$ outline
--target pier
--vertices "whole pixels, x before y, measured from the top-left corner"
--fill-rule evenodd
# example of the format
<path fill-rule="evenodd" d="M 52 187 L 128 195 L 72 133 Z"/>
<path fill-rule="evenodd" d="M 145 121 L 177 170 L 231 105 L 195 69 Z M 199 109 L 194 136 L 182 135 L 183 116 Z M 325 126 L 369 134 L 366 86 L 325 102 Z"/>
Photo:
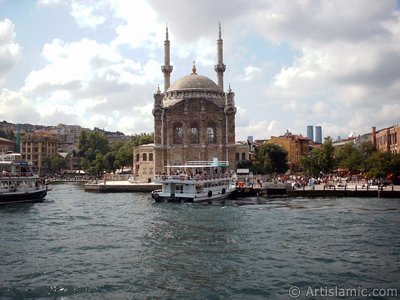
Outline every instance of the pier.
<path fill-rule="evenodd" d="M 363 188 L 360 186 L 354 186 L 327 188 L 323 185 L 316 185 L 312 187 L 306 187 L 295 189 L 289 188 L 273 189 L 266 187 L 258 188 L 254 188 L 249 196 L 261 196 L 272 197 L 285 195 L 289 197 L 308 197 L 312 198 L 319 197 L 365 197 L 372 198 L 376 197 L 381 198 L 400 198 L 400 186 L 390 185 L 392 186 L 378 187 L 376 186 L 367 188 Z"/>
<path fill-rule="evenodd" d="M 352 186 L 337 188 L 325 188 L 325 186 L 316 185 L 314 188 L 307 187 L 300 189 L 293 189 L 287 190 L 287 195 L 291 197 L 366 197 L 371 198 L 375 197 L 382 198 L 400 198 L 400 186 L 394 186 L 394 185 L 382 187 L 363 188 L 356 186 Z"/>
<path fill-rule="evenodd" d="M 140 183 L 134 182 L 132 183 L 128 181 L 106 181 L 104 184 L 104 181 L 101 181 L 97 183 L 85 183 L 84 190 L 88 192 L 111 193 L 134 192 L 146 192 L 150 193 L 154 190 L 161 188 L 161 185 L 153 183 Z"/>

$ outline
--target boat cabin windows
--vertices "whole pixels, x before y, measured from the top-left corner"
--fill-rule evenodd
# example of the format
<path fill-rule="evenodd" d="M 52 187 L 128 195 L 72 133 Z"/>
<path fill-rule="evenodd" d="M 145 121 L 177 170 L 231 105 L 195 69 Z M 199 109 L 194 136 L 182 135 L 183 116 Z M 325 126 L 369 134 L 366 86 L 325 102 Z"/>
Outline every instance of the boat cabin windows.
<path fill-rule="evenodd" d="M 175 188 L 176 192 L 177 193 L 183 193 L 183 184 L 176 184 L 176 190 Z"/>

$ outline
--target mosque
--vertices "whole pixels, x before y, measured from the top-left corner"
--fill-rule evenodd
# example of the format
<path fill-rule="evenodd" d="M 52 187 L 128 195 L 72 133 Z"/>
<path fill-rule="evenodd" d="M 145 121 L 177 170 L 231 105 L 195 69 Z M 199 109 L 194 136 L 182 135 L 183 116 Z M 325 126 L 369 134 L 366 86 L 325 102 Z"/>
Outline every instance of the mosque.
<path fill-rule="evenodd" d="M 237 146 L 235 142 L 235 117 L 236 111 L 234 93 L 229 86 L 228 90 L 224 92 L 224 72 L 226 67 L 223 61 L 223 42 L 221 34 L 220 24 L 217 42 L 217 62 L 214 68 L 217 75 L 217 83 L 205 76 L 198 74 L 194 62 L 191 74 L 181 77 L 171 84 L 170 80 L 173 67 L 170 63 L 170 42 L 168 38 L 168 27 L 166 31 L 166 38 L 164 42 L 164 65 L 160 67 L 164 75 L 164 85 L 163 92 L 158 89 L 154 96 L 154 107 L 152 112 L 154 117 L 154 144 L 138 146 L 135 150 L 134 173 L 138 180 L 146 177 L 150 180 L 150 175 L 164 172 L 164 167 L 168 165 L 181 165 L 189 161 L 210 161 L 216 158 L 221 161 L 228 161 L 232 169 L 236 169 L 236 162 L 248 154 L 237 153 Z"/>

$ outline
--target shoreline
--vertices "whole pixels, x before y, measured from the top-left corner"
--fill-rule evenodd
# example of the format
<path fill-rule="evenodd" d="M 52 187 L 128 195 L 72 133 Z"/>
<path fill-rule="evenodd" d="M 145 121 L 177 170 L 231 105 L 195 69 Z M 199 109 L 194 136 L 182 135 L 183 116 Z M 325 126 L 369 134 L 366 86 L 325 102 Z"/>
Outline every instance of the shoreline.
<path fill-rule="evenodd" d="M 312 198 L 321 197 L 346 197 L 391 198 L 400 198 L 400 186 L 394 185 L 379 188 L 374 186 L 367 189 L 356 185 L 354 186 L 327 188 L 323 185 L 316 185 L 312 188 L 308 187 L 304 187 L 300 189 L 287 189 L 283 187 L 272 186 L 268 186 L 251 188 L 246 188 L 244 193 L 238 193 L 235 198 L 260 197 L 265 197 L 269 198 L 278 197 L 308 197 Z M 143 183 L 124 181 L 107 181 L 106 183 L 102 182 L 98 183 L 86 183 L 83 189 L 87 192 L 110 193 L 132 193 L 141 192 L 148 193 L 161 188 L 161 184 L 149 183 Z"/>

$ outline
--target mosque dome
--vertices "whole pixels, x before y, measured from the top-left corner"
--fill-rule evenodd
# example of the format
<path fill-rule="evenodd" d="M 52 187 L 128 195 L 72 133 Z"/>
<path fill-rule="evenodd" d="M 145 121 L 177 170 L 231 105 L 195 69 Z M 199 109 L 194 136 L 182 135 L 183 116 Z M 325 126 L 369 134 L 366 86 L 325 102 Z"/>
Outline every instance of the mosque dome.
<path fill-rule="evenodd" d="M 195 65 L 193 63 L 192 74 L 184 76 L 180 78 L 170 85 L 166 92 L 164 96 L 163 103 L 163 107 L 170 107 L 182 101 L 192 99 L 205 99 L 221 107 L 225 105 L 225 97 L 224 92 L 220 89 L 218 85 L 208 77 L 197 74 Z"/>
<path fill-rule="evenodd" d="M 191 74 L 180 78 L 173 83 L 171 85 L 168 89 L 168 92 L 182 90 L 193 90 L 214 91 L 220 91 L 219 87 L 216 84 L 216 83 L 209 78 L 208 77 L 196 74 Z"/>

